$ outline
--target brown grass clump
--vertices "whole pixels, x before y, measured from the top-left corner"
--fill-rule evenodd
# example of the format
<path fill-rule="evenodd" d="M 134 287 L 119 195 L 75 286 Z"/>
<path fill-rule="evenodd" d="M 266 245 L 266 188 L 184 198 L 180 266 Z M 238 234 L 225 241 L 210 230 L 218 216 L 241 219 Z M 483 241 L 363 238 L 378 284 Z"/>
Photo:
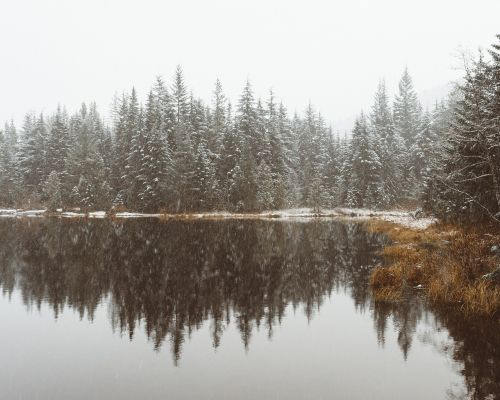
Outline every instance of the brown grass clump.
<path fill-rule="evenodd" d="M 400 226 L 389 222 L 374 220 L 367 223 L 369 230 L 386 234 L 393 241 L 381 251 L 387 265 L 374 268 L 370 281 L 375 299 L 385 301 L 397 301 L 410 291 L 418 290 L 423 292 L 430 301 L 437 303 L 455 304 L 466 313 L 493 315 L 500 311 L 500 285 L 484 279 L 484 275 L 496 269 L 500 263 L 500 259 L 489 252 L 491 246 L 500 243 L 500 234 L 493 235 L 475 228 L 468 228 L 439 224 L 434 225 L 425 230 L 417 230 Z"/>

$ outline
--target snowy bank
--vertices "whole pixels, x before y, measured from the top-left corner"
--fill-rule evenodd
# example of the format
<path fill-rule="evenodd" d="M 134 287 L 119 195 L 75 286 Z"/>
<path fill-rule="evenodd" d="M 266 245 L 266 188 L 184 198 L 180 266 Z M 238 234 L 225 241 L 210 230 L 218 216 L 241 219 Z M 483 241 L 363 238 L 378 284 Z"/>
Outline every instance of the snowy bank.
<path fill-rule="evenodd" d="M 373 218 L 377 218 L 386 221 L 391 222 L 414 229 L 424 230 L 425 229 L 437 221 L 435 218 L 429 217 L 416 217 L 414 211 L 391 210 L 385 211 L 377 211 L 366 209 L 337 208 L 336 211 L 350 218 L 360 218 L 364 219 Z"/>
<path fill-rule="evenodd" d="M 267 211 L 259 213 L 233 213 L 224 211 L 186 214 L 169 214 L 147 213 L 123 212 L 109 215 L 104 211 L 97 211 L 85 213 L 78 211 L 71 212 L 59 210 L 54 213 L 50 213 L 45 210 L 28 210 L 0 209 L 0 216 L 7 217 L 38 217 L 42 216 L 53 217 L 76 218 L 103 218 L 110 217 L 123 219 L 132 218 L 152 218 L 175 219 L 283 219 L 304 220 L 322 218 L 322 219 L 333 218 L 338 218 L 360 220 L 375 218 L 391 222 L 415 229 L 425 229 L 437 220 L 433 218 L 416 218 L 414 212 L 397 210 L 383 211 L 377 211 L 366 209 L 345 208 L 325 209 L 318 213 L 309 208 L 297 208 L 290 209 Z"/>

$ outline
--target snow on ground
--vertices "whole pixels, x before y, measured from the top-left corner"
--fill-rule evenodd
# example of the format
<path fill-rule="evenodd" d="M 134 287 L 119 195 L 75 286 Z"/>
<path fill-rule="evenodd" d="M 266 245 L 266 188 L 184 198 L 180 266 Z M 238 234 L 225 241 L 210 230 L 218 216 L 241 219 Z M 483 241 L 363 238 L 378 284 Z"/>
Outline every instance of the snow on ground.
<path fill-rule="evenodd" d="M 411 228 L 421 230 L 425 229 L 435 222 L 436 222 L 436 219 L 431 217 L 423 217 L 419 218 L 415 217 L 415 212 L 398 210 L 377 211 L 366 209 L 337 208 L 336 211 L 348 217 L 355 218 L 376 218 Z"/>
<path fill-rule="evenodd" d="M 122 212 L 114 214 L 114 217 L 119 218 L 144 218 L 159 217 L 163 214 L 153 214 L 141 213 L 125 212 Z"/>
<path fill-rule="evenodd" d="M 11 217 L 16 215 L 16 210 L 14 209 L 0 209 L 0 217 Z"/>
<path fill-rule="evenodd" d="M 381 219 L 401 225 L 411 228 L 420 230 L 424 230 L 431 225 L 437 221 L 435 218 L 428 217 L 424 218 L 416 218 L 410 215 L 404 216 L 392 216 L 388 215 L 386 216 L 382 216 Z M 411 213 L 406 213 L 409 214 Z"/>
<path fill-rule="evenodd" d="M 223 211 L 217 212 L 198 213 L 190 214 L 154 214 L 127 212 L 122 212 L 114 214 L 114 218 L 156 218 L 160 217 L 172 219 L 282 219 L 305 220 L 313 218 L 337 218 L 341 217 L 345 219 L 366 219 L 375 218 L 399 224 L 410 228 L 419 229 L 425 229 L 437 220 L 433 218 L 416 218 L 414 212 L 397 210 L 383 211 L 377 211 L 366 209 L 356 209 L 346 208 L 324 209 L 319 213 L 314 213 L 312 209 L 308 208 L 296 208 L 290 209 L 268 211 L 260 213 L 232 213 Z M 27 217 L 42 216 L 46 214 L 46 210 L 28 210 L 0 209 L 0 216 L 5 217 Z M 86 213 L 78 212 L 65 212 L 59 211 L 53 215 L 68 218 L 80 218 L 84 217 L 93 218 L 106 218 L 107 215 L 105 211 L 98 211 Z"/>
<path fill-rule="evenodd" d="M 45 210 L 25 210 L 27 211 L 16 210 L 16 216 L 25 216 L 29 217 L 42 216 L 47 211 Z"/>
<path fill-rule="evenodd" d="M 88 215 L 91 218 L 105 218 L 106 216 L 106 212 L 104 211 L 98 211 L 94 212 L 89 212 Z"/>
<path fill-rule="evenodd" d="M 60 215 L 63 217 L 67 218 L 84 217 L 85 217 L 85 214 L 77 212 L 62 212 Z"/>

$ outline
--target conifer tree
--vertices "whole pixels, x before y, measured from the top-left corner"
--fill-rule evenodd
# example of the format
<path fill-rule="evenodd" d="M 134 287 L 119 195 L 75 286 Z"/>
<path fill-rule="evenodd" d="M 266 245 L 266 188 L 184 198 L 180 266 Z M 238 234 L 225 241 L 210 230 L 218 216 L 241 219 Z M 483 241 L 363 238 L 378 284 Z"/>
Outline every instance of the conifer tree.
<path fill-rule="evenodd" d="M 405 141 L 406 148 L 410 148 L 415 141 L 419 130 L 421 111 L 421 107 L 414 89 L 412 80 L 406 67 L 399 83 L 399 91 L 395 98 L 393 109 L 394 117 L 394 128 L 397 135 Z"/>
<path fill-rule="evenodd" d="M 351 174 L 349 184 L 347 198 L 347 203 L 352 206 L 359 207 L 371 207 L 377 205 L 378 199 L 377 193 L 373 193 L 373 189 L 381 183 L 378 175 L 379 163 L 378 156 L 373 147 L 367 120 L 362 112 L 355 123 L 351 141 L 351 161 L 350 168 Z"/>
<path fill-rule="evenodd" d="M 381 81 L 376 92 L 374 103 L 370 117 L 371 127 L 371 135 L 373 135 L 374 148 L 378 156 L 381 167 L 381 186 L 379 192 L 379 207 L 389 206 L 395 203 L 399 198 L 402 181 L 401 174 L 402 158 L 404 151 L 403 142 L 401 138 L 394 128 L 388 97 L 386 92 L 385 83 Z"/>
<path fill-rule="evenodd" d="M 43 184 L 42 191 L 46 206 L 49 211 L 56 211 L 61 205 L 61 182 L 59 178 L 59 173 L 56 171 L 52 171 L 48 176 Z"/>
<path fill-rule="evenodd" d="M 58 107 L 57 111 L 51 122 L 50 130 L 49 130 L 47 142 L 47 169 L 58 174 L 62 178 L 65 174 L 66 161 L 69 148 L 69 133 L 67 117 L 59 107 Z"/>

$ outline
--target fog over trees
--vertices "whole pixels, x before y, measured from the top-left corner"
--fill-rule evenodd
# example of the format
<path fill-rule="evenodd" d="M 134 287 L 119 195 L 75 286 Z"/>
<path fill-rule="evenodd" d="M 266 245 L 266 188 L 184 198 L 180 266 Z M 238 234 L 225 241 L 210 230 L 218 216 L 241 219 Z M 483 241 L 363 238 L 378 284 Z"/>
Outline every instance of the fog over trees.
<path fill-rule="evenodd" d="M 378 85 L 371 110 L 359 114 L 351 136 L 337 137 L 319 112 L 310 104 L 302 115 L 291 115 L 271 90 L 265 99 L 255 98 L 250 81 L 246 82 L 239 98 L 234 104 L 225 97 L 221 81 L 216 81 L 211 102 L 206 104 L 191 93 L 179 66 L 170 82 L 159 77 L 143 100 L 134 89 L 115 100 L 110 125 L 103 121 L 95 104 L 85 104 L 72 116 L 62 106 L 51 115 L 26 114 L 22 128 L 7 122 L 0 134 L 0 205 L 7 207 L 46 207 L 50 209 L 78 207 L 85 210 L 112 209 L 157 212 L 180 212 L 222 210 L 243 212 L 304 206 L 319 209 L 340 206 L 382 208 L 423 202 L 426 209 L 444 218 L 479 219 L 498 219 L 500 204 L 500 47 L 497 42 L 488 54 L 482 55 L 468 69 L 463 82 L 449 98 L 437 103 L 432 110 L 422 110 L 408 70 L 404 69 L 395 98 L 390 100 L 383 80 Z"/>

